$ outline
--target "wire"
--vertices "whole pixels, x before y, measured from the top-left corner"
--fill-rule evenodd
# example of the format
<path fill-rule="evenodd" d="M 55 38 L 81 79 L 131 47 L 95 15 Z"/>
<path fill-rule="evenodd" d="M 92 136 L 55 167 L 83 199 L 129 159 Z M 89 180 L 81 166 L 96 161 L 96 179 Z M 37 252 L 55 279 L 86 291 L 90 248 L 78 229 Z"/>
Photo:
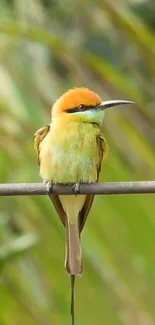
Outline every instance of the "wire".
<path fill-rule="evenodd" d="M 83 194 L 96 194 L 94 195 L 102 194 L 106 195 L 115 194 L 130 194 L 155 193 L 155 181 L 139 181 L 135 182 L 117 182 L 101 183 L 79 184 L 79 191 L 78 195 Z M 0 196 L 25 195 L 47 195 L 47 184 L 41 183 L 17 183 L 15 184 L 0 184 Z M 50 190 L 50 194 L 61 194 L 74 195 L 73 186 L 71 185 L 53 184 Z"/>

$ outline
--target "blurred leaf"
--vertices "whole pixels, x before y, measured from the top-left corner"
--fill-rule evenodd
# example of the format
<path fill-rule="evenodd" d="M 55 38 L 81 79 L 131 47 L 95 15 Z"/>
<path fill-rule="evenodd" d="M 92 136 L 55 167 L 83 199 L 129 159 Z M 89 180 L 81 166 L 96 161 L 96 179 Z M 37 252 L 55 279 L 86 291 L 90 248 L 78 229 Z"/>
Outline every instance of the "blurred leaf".
<path fill-rule="evenodd" d="M 35 245 L 33 244 L 36 244 L 37 239 L 36 235 L 32 234 L 27 234 L 29 235 L 24 235 L 20 237 L 13 240 L 12 240 L 4 245 L 1 246 L 0 251 L 0 265 L 1 267 L 5 265 L 6 262 L 10 262 L 12 260 L 23 256 L 24 252 L 25 253 Z"/>

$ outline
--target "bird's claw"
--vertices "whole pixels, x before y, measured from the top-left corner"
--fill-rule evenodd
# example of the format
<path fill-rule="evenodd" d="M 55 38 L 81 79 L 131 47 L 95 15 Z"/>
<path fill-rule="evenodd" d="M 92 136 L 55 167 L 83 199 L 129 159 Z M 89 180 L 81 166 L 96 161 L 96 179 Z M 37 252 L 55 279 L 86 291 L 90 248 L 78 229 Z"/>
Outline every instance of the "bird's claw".
<path fill-rule="evenodd" d="M 80 193 L 80 183 L 78 182 L 74 184 L 72 188 L 72 189 L 75 194 L 76 195 Z"/>
<path fill-rule="evenodd" d="M 51 195 L 52 193 L 52 191 L 53 185 L 51 181 L 48 181 L 46 184 L 46 193 L 47 195 Z"/>

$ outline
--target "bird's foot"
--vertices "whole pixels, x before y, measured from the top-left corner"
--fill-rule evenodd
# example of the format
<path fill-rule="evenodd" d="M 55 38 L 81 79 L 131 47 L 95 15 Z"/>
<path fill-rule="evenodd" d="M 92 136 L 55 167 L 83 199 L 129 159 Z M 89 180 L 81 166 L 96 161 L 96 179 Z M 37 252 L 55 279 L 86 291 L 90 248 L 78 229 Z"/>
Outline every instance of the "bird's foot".
<path fill-rule="evenodd" d="M 72 189 L 75 194 L 76 195 L 80 193 L 80 183 L 78 182 L 74 184 L 72 188 Z"/>
<path fill-rule="evenodd" d="M 46 193 L 47 195 L 51 195 L 52 193 L 53 183 L 50 181 L 49 180 L 46 184 Z"/>

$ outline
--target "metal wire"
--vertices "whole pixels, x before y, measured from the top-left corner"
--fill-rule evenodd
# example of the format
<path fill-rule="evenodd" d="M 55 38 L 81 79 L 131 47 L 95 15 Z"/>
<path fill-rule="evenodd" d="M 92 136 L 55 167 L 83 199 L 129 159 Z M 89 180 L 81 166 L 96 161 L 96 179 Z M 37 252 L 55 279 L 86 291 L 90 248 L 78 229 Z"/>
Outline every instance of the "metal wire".
<path fill-rule="evenodd" d="M 102 183 L 80 184 L 79 187 L 79 194 L 93 194 L 97 195 L 100 194 L 104 195 L 121 194 L 134 194 L 151 193 L 155 193 L 155 181 L 138 181 L 136 182 L 114 182 Z M 47 195 L 47 184 L 41 183 L 16 183 L 14 184 L 0 184 L 0 196 L 7 196 L 28 195 Z M 74 195 L 75 193 L 73 189 L 73 184 L 71 185 L 57 184 L 53 184 L 50 188 L 50 194 L 57 194 Z"/>

